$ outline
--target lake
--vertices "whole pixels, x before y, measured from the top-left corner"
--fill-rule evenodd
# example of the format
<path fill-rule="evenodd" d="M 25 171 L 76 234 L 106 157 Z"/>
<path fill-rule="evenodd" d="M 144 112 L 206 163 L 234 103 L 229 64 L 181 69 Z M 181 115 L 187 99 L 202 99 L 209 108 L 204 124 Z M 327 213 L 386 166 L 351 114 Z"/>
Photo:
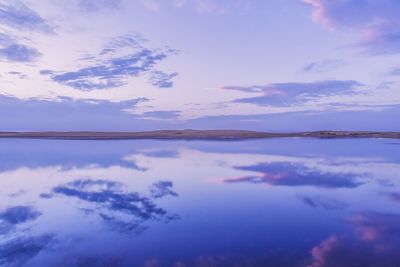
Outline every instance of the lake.
<path fill-rule="evenodd" d="M 307 267 L 356 266 L 393 267 L 400 266 L 400 141 L 388 139 L 277 139 L 241 141 L 84 141 L 0 139 L 0 266 L 141 266 L 145 267 L 168 266 L 174 267 L 195 266 L 302 266 Z"/>

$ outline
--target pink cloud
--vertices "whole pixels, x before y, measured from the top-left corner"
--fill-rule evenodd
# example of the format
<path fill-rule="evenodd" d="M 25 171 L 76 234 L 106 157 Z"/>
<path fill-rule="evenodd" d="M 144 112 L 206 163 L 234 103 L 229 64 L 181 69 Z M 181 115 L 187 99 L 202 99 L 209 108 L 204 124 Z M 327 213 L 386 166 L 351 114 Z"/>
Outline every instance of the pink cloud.
<path fill-rule="evenodd" d="M 400 239 L 398 235 L 400 228 L 400 216 L 393 214 L 369 213 L 359 214 L 354 215 L 350 218 L 349 222 L 352 227 L 351 231 L 343 234 L 339 236 L 335 235 L 329 237 L 313 248 L 312 247 L 311 254 L 312 258 L 311 263 L 306 267 L 328 267 L 357 265 L 358 266 L 378 266 L 382 267 L 397 266 L 400 261 L 398 250 L 400 243 Z"/>
<path fill-rule="evenodd" d="M 328 256 L 330 252 L 334 250 L 336 246 L 338 246 L 340 242 L 338 237 L 336 236 L 332 236 L 327 239 L 323 241 L 320 245 L 313 248 L 311 252 L 313 258 L 313 262 L 310 266 L 309 264 L 308 267 L 321 267 L 325 266 L 327 254 Z"/>
<path fill-rule="evenodd" d="M 303 0 L 304 3 L 312 6 L 314 9 L 312 13 L 312 21 L 320 23 L 329 29 L 334 29 L 334 24 L 327 14 L 325 5 L 319 0 Z"/>
<path fill-rule="evenodd" d="M 317 23 L 321 24 L 328 29 L 343 30 L 349 30 L 358 33 L 360 38 L 359 42 L 352 45 L 352 47 L 359 47 L 363 48 L 365 52 L 372 54 L 379 54 L 400 53 L 400 15 L 400 1 L 396 0 L 384 0 L 380 1 L 372 0 L 345 0 L 302 0 L 302 2 L 312 7 L 312 20 Z"/>
<path fill-rule="evenodd" d="M 174 0 L 173 3 L 176 7 L 191 6 L 200 14 L 209 13 L 218 13 L 223 14 L 228 12 L 234 9 L 238 9 L 241 10 L 249 6 L 254 0 Z"/>
<path fill-rule="evenodd" d="M 160 5 L 158 1 L 156 0 L 142 0 L 141 2 L 143 6 L 147 9 L 151 11 L 154 11 L 155 12 L 160 10 Z"/>

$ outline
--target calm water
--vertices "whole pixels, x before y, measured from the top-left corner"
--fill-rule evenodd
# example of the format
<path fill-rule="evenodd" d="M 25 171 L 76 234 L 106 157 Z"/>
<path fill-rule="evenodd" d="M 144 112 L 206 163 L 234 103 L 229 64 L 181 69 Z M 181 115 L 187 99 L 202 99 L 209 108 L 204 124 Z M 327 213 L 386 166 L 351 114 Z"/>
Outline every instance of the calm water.
<path fill-rule="evenodd" d="M 279 139 L 235 142 L 135 141 L 65 141 L 43 140 L 3 140 L 0 145 L 0 266 L 7 266 L 199 266 L 299 266 L 320 267 L 325 266 L 400 267 L 400 142 L 395 140 L 347 140 Z"/>

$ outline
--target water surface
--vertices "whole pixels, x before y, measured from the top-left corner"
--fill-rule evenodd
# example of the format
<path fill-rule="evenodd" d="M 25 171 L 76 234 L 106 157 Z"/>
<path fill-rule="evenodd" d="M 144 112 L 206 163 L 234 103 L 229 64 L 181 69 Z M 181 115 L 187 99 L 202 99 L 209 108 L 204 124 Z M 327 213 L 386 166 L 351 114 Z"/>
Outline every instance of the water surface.
<path fill-rule="evenodd" d="M 352 139 L 330 140 L 308 139 L 275 139 L 227 142 L 182 141 L 75 141 L 2 139 L 0 145 L 0 266 L 174 266 L 306 266 L 311 267 L 334 266 L 400 266 L 400 146 L 398 141 L 387 139 Z"/>

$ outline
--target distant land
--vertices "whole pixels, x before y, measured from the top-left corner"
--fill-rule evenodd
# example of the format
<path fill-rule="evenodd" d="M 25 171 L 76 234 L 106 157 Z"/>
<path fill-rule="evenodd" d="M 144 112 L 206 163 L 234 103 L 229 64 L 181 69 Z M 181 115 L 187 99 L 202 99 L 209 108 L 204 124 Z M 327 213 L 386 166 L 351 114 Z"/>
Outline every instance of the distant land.
<path fill-rule="evenodd" d="M 291 137 L 329 138 L 391 138 L 400 139 L 400 132 L 384 132 L 362 131 L 317 131 L 303 132 L 283 133 L 263 132 L 239 130 L 160 130 L 156 131 L 130 132 L 105 132 L 91 131 L 51 132 L 0 132 L 0 138 L 15 138 L 38 139 L 54 139 L 77 140 L 113 140 L 146 139 L 191 140 L 234 140 L 255 139 Z"/>

